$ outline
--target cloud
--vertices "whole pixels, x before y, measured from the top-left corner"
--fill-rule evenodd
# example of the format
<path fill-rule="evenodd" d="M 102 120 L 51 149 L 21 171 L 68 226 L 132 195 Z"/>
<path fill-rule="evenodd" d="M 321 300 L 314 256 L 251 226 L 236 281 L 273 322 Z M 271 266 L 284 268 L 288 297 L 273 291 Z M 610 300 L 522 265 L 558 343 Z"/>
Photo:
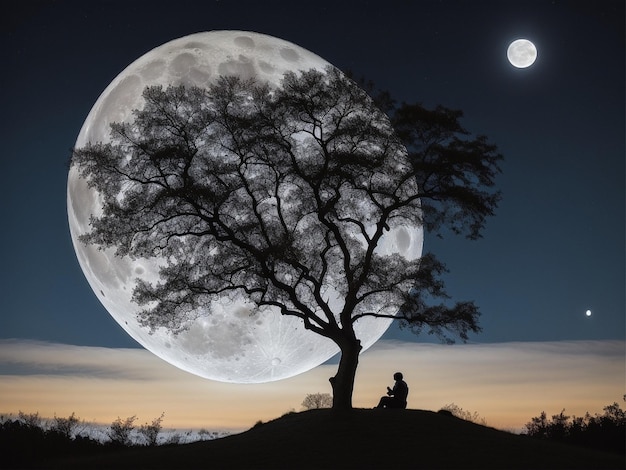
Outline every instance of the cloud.
<path fill-rule="evenodd" d="M 84 376 L 104 378 L 131 378 L 135 380 L 157 380 L 162 374 L 163 368 L 159 360 L 144 349 L 91 347 L 23 340 L 0 340 L 0 375 L 10 375 L 31 376 L 36 375 L 59 376 Z"/>
<path fill-rule="evenodd" d="M 137 415 L 143 423 L 165 412 L 165 426 L 184 428 L 230 429 L 241 430 L 251 427 L 256 421 L 273 419 L 291 410 L 300 410 L 302 401 L 307 393 L 331 393 L 328 378 L 336 373 L 337 364 L 325 364 L 291 379 L 263 384 L 236 385 L 210 381 L 179 370 L 143 349 L 119 349 L 79 346 L 19 340 L 1 340 L 0 345 L 0 394 L 3 408 L 0 412 L 38 412 L 43 416 L 76 414 L 85 419 L 109 423 L 118 417 Z M 422 344 L 397 341 L 380 341 L 361 355 L 354 391 L 354 407 L 373 407 L 391 382 L 394 371 L 402 371 L 410 387 L 409 408 L 436 410 L 449 403 L 454 403 L 468 411 L 479 413 L 493 427 L 519 429 L 534 416 L 545 410 L 549 414 L 557 414 L 565 407 L 567 413 L 579 416 L 587 412 L 601 412 L 602 407 L 620 400 L 624 392 L 624 341 L 578 341 L 453 345 Z"/>

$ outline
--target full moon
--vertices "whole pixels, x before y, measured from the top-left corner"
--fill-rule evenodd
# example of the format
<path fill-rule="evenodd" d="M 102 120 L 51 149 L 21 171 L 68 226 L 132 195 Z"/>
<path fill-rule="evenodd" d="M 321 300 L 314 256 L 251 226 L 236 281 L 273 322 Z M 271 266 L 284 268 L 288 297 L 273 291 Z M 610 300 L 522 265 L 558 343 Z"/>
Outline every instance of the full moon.
<path fill-rule="evenodd" d="M 90 230 L 90 216 L 102 214 L 101 196 L 72 167 L 68 175 L 67 198 L 68 221 L 75 252 L 82 270 L 96 296 L 109 313 L 130 336 L 157 356 L 183 370 L 213 380 L 235 383 L 260 383 L 283 379 L 308 371 L 334 356 L 339 350 L 333 342 L 305 329 L 299 319 L 274 313 L 256 315 L 252 302 L 224 300 L 216 311 L 199 313 L 185 325 L 184 331 L 175 335 L 162 328 L 152 333 L 138 323 L 136 315 L 140 308 L 130 300 L 138 279 L 154 282 L 158 280 L 159 260 L 116 257 L 112 249 L 101 250 L 96 246 L 83 244 L 78 238 Z M 236 76 L 276 85 L 287 71 L 322 70 L 331 65 L 327 61 L 295 44 L 263 34 L 243 31 L 212 31 L 185 36 L 157 47 L 134 61 L 114 79 L 95 102 L 80 131 L 75 146 L 79 148 L 98 142 L 109 143 L 110 123 L 130 122 L 133 117 L 132 111 L 143 107 L 142 92 L 146 86 L 188 85 L 208 87 L 220 76 Z M 379 254 L 398 253 L 410 260 L 421 257 L 423 238 L 422 227 L 397 227 L 386 234 L 379 248 Z M 365 350 L 377 341 L 388 328 L 392 320 L 367 318 L 358 319 L 355 328 Z"/>
<path fill-rule="evenodd" d="M 526 39 L 517 39 L 510 44 L 507 50 L 507 58 L 512 65 L 518 68 L 526 68 L 532 65 L 535 61 L 537 57 L 537 50 L 534 44 L 530 41 Z"/>
<path fill-rule="evenodd" d="M 588 317 L 592 316 L 592 311 L 590 310 L 586 310 L 585 315 Z"/>

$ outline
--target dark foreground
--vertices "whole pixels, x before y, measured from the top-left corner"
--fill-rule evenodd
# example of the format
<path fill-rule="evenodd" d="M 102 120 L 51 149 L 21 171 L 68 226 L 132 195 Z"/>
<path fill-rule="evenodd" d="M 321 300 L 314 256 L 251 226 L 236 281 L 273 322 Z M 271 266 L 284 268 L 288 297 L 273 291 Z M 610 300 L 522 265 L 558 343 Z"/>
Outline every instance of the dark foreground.
<path fill-rule="evenodd" d="M 103 468 L 112 469 L 224 469 L 327 469 L 385 469 L 389 468 L 424 469 L 625 469 L 624 456 L 569 446 L 507 433 L 438 413 L 418 410 L 356 410 L 344 416 L 337 416 L 330 410 L 315 410 L 289 414 L 267 423 L 258 425 L 243 433 L 219 439 L 183 445 L 125 449 L 71 459 L 43 462 L 39 468 L 87 469 Z"/>

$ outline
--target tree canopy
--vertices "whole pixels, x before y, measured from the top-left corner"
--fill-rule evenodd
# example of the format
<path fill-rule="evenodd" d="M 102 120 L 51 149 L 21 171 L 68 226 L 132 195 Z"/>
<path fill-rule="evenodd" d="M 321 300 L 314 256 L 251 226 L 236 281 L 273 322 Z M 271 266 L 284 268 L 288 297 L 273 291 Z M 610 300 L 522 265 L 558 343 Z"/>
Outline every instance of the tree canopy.
<path fill-rule="evenodd" d="M 360 345 L 353 324 L 364 316 L 395 318 L 419 332 L 424 327 L 450 341 L 447 331 L 466 339 L 469 331 L 479 331 L 477 307 L 471 302 L 428 304 L 432 297 L 446 297 L 439 275 L 446 269 L 431 253 L 415 259 L 385 249 L 390 233 L 421 226 L 433 233 L 453 232 L 477 239 L 488 215 L 492 215 L 500 196 L 493 188 L 501 157 L 485 137 L 472 137 L 458 124 L 462 113 L 440 107 L 430 111 L 415 103 L 397 105 L 380 93 L 370 95 L 344 74 L 333 68 L 286 74 L 279 87 L 224 76 L 208 89 L 189 87 L 149 87 L 144 91 L 145 107 L 135 112 L 134 122 L 112 125 L 111 143 L 94 143 L 73 151 L 73 164 L 103 198 L 102 214 L 91 219 L 91 231 L 81 236 L 81 242 L 115 248 L 119 256 L 162 259 L 159 282 L 138 281 L 132 299 L 143 308 L 139 314 L 140 322 L 151 329 L 166 328 L 176 333 L 192 317 L 209 314 L 213 303 L 224 297 L 250 299 L 261 315 L 270 310 L 300 318 L 306 328 L 335 342 L 342 350 L 342 362 L 334 382 L 335 406 L 349 407 Z M 337 401 L 338 389 L 346 390 L 342 399 Z"/>

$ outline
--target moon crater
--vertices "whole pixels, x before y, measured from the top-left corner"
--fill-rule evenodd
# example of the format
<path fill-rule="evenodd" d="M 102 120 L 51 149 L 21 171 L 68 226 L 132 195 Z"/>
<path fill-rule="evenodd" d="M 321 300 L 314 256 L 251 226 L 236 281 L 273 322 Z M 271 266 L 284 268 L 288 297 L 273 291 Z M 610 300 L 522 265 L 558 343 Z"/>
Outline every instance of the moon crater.
<path fill-rule="evenodd" d="M 247 57 L 240 55 L 237 60 L 231 60 L 223 63 L 219 65 L 218 70 L 218 75 L 233 76 L 238 76 L 244 79 L 248 79 L 252 78 L 256 75 L 254 65 Z"/>
<path fill-rule="evenodd" d="M 166 65 L 165 61 L 161 60 L 156 60 L 151 62 L 141 69 L 139 72 L 143 80 L 148 81 L 156 80 L 159 76 L 163 75 Z"/>
<path fill-rule="evenodd" d="M 255 47 L 255 43 L 253 39 L 248 36 L 240 36 L 234 39 L 234 44 L 239 47 L 246 49 L 254 49 Z"/>
<path fill-rule="evenodd" d="M 299 55 L 294 49 L 290 48 L 283 48 L 280 50 L 280 54 L 282 58 L 289 62 L 297 62 L 299 59 Z"/>
<path fill-rule="evenodd" d="M 171 62 L 170 71 L 173 75 L 181 77 L 187 75 L 192 68 L 197 64 L 197 60 L 193 54 L 189 53 L 182 53 L 175 57 Z"/>

